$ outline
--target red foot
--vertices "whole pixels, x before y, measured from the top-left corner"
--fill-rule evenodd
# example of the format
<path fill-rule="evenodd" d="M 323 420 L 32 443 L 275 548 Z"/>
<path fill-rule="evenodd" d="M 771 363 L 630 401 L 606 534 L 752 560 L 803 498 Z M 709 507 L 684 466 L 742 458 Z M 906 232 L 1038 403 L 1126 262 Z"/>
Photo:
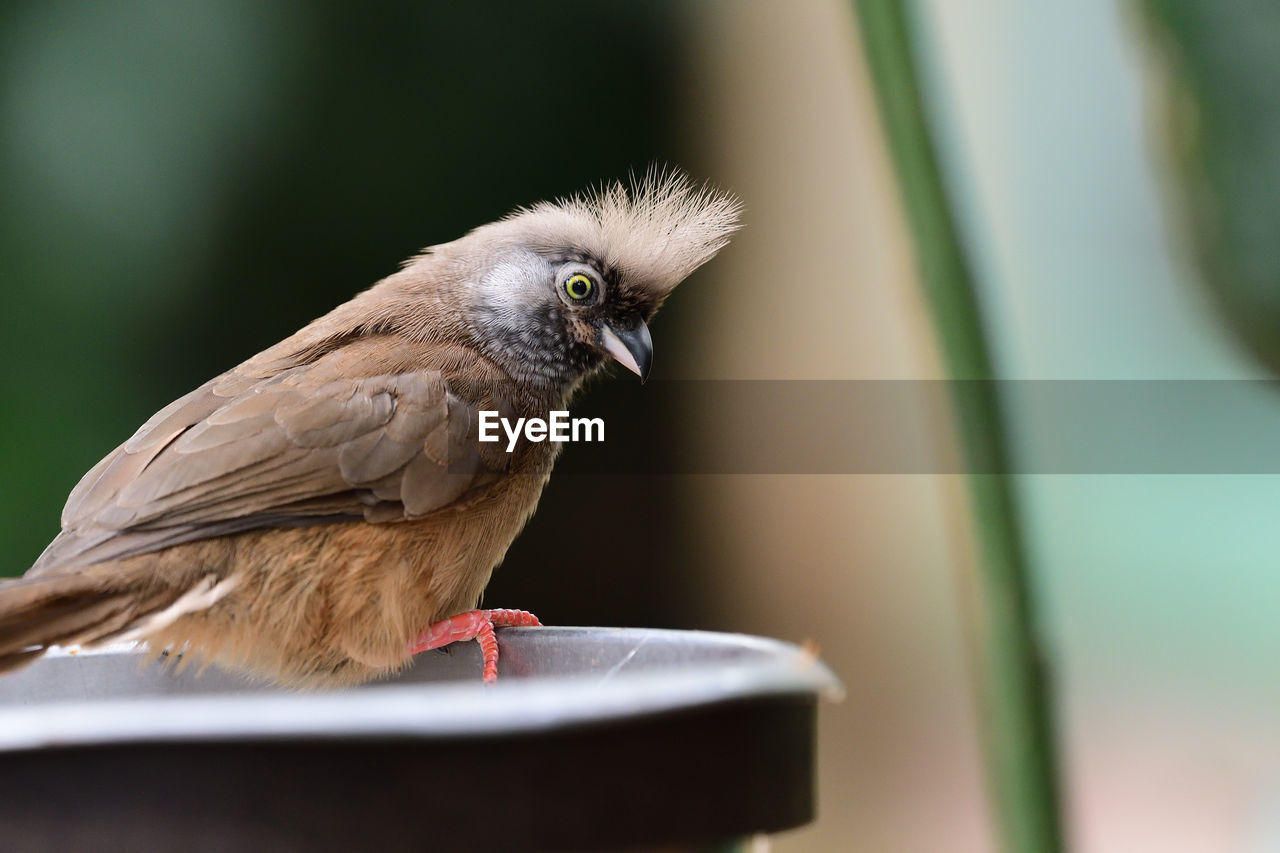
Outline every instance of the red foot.
<path fill-rule="evenodd" d="M 465 612 L 434 623 L 419 637 L 409 651 L 413 654 L 451 644 L 476 639 L 481 646 L 484 663 L 482 677 L 485 682 L 494 682 L 497 677 L 498 648 L 494 629 L 500 627 L 528 627 L 542 625 L 537 617 L 527 611 L 506 609 L 490 609 Z"/>

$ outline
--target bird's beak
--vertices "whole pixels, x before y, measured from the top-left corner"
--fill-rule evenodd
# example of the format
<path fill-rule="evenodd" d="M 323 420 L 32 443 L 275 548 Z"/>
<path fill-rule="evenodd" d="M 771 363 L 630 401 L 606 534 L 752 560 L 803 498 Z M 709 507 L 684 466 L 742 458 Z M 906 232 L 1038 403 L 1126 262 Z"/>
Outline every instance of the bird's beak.
<path fill-rule="evenodd" d="M 603 322 L 600 327 L 600 346 L 616 360 L 641 378 L 642 383 L 647 379 L 652 363 L 652 341 L 647 325 L 640 319 L 633 328 L 615 329 Z"/>

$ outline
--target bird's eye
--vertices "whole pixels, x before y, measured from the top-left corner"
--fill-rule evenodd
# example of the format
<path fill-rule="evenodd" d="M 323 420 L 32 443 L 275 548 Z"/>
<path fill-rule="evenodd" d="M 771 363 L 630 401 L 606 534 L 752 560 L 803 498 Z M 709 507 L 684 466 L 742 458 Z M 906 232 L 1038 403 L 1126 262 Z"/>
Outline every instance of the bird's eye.
<path fill-rule="evenodd" d="M 576 301 L 584 301 L 592 295 L 595 285 L 593 280 L 584 273 L 575 273 L 567 278 L 564 282 L 564 290 L 569 297 Z"/>

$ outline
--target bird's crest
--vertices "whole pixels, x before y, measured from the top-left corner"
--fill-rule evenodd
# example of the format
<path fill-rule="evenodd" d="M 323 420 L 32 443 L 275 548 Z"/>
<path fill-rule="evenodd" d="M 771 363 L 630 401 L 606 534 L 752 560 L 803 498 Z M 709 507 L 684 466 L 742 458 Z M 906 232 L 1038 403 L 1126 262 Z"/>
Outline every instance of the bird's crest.
<path fill-rule="evenodd" d="M 679 171 L 652 169 L 642 178 L 634 178 L 626 184 L 617 181 L 586 193 L 552 202 L 544 202 L 516 211 L 498 224 L 513 231 L 524 245 L 543 252 L 579 251 L 619 274 L 627 283 L 652 290 L 660 298 L 724 247 L 740 225 L 741 203 L 736 197 L 696 183 Z"/>

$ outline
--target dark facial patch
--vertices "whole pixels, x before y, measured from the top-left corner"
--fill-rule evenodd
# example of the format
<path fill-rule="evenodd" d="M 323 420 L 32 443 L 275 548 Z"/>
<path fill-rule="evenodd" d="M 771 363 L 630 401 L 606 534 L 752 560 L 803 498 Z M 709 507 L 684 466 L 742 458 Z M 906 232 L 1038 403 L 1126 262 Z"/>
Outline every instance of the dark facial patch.
<path fill-rule="evenodd" d="M 601 363 L 602 357 L 596 350 L 570 333 L 569 326 L 570 320 L 560 302 L 549 299 L 525 316 L 517 329 L 505 324 L 487 326 L 490 347 L 503 355 L 504 361 L 541 380 L 555 384 L 569 384 Z"/>
<path fill-rule="evenodd" d="M 582 252 L 565 250 L 541 254 L 551 271 L 572 263 L 582 264 L 594 270 L 602 281 L 603 297 L 599 302 L 580 306 L 565 303 L 556 292 L 561 283 L 553 278 L 548 281 L 544 298 L 528 303 L 520 317 L 484 306 L 477 306 L 476 319 L 488 351 L 506 365 L 513 374 L 544 384 L 568 387 L 602 364 L 606 358 L 596 347 L 600 323 L 607 323 L 617 329 L 633 329 L 638 322 L 648 320 L 658 308 L 657 301 L 643 288 L 630 287 L 617 270 Z"/>

